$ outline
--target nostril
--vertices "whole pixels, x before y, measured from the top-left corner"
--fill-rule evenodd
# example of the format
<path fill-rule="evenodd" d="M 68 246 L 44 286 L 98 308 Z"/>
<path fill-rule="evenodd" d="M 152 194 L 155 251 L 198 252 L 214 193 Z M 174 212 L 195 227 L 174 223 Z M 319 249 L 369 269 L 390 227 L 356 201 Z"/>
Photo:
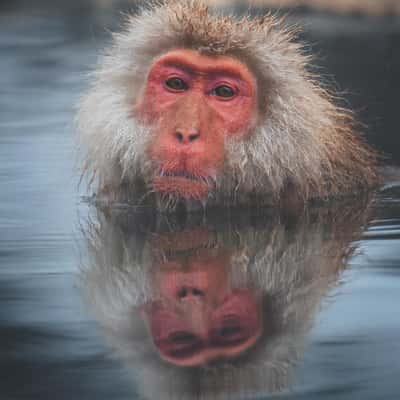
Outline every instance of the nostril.
<path fill-rule="evenodd" d="M 185 298 L 188 294 L 188 292 L 186 287 L 181 287 L 183 288 L 180 288 L 177 294 L 179 299 Z"/>
<path fill-rule="evenodd" d="M 178 143 L 190 143 L 198 139 L 200 135 L 198 132 L 194 132 L 192 131 L 191 133 L 184 130 L 178 129 L 177 131 L 176 129 L 174 136 Z"/>
<path fill-rule="evenodd" d="M 176 132 L 175 135 L 176 139 L 180 142 L 183 142 L 184 138 L 183 134 L 180 132 Z"/>
<path fill-rule="evenodd" d="M 190 137 L 188 137 L 190 142 L 194 141 L 195 140 L 199 137 L 199 134 L 195 133 L 197 134 L 192 134 L 188 136 Z"/>
<path fill-rule="evenodd" d="M 197 288 L 192 288 L 192 295 L 195 296 L 200 297 L 204 297 L 205 293 L 201 290 Z"/>

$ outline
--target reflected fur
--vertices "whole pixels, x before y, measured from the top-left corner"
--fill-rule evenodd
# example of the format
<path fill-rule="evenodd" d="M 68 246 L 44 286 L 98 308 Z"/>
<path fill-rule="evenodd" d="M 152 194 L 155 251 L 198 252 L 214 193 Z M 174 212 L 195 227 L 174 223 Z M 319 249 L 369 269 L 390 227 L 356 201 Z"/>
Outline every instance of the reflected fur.
<path fill-rule="evenodd" d="M 302 356 L 305 337 L 312 325 L 315 314 L 319 309 L 323 297 L 337 280 L 345 264 L 356 248 L 352 241 L 357 239 L 367 219 L 366 203 L 358 203 L 349 207 L 339 203 L 335 209 L 322 209 L 298 219 L 296 225 L 289 230 L 276 216 L 257 227 L 246 226 L 238 227 L 226 225 L 218 229 L 210 228 L 210 240 L 205 244 L 210 251 L 224 249 L 230 253 L 231 266 L 229 279 L 233 288 L 251 288 L 262 293 L 266 300 L 262 310 L 265 324 L 264 337 L 245 355 L 238 359 L 193 369 L 184 369 L 167 364 L 159 358 L 138 311 L 141 305 L 158 297 L 153 278 L 161 261 L 169 257 L 163 250 L 166 245 L 165 234 L 151 233 L 147 235 L 127 233 L 116 220 L 99 216 L 99 225 L 88 225 L 85 231 L 90 255 L 87 266 L 82 269 L 82 292 L 90 309 L 105 330 L 109 342 L 116 351 L 116 355 L 130 365 L 137 376 L 137 384 L 145 399 L 237 399 L 261 393 L 281 391 L 288 386 L 293 367 Z M 180 236 L 185 239 L 190 243 L 190 233 Z M 127 220 L 123 213 L 119 221 Z"/>

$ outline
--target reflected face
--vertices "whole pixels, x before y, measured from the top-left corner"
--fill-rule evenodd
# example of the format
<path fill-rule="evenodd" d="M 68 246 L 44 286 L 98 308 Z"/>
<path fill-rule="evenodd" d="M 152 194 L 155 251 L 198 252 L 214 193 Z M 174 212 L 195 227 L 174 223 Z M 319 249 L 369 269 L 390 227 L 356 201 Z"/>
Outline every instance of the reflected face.
<path fill-rule="evenodd" d="M 229 259 L 224 253 L 215 255 L 203 254 L 190 257 L 184 260 L 166 262 L 161 267 L 156 275 L 155 283 L 159 290 L 160 296 L 157 300 L 146 304 L 142 309 L 142 313 L 147 323 L 155 345 L 163 359 L 178 366 L 193 366 L 223 358 L 231 358 L 237 356 L 251 347 L 255 343 L 262 333 L 261 308 L 258 296 L 252 291 L 248 289 L 231 289 L 228 279 Z"/>

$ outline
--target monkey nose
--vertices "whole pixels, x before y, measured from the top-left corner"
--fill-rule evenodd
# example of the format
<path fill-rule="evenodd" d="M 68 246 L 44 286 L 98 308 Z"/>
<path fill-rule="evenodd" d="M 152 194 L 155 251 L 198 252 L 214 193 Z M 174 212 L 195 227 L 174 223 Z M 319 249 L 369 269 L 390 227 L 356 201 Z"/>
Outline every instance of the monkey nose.
<path fill-rule="evenodd" d="M 177 293 L 177 296 L 179 300 L 191 299 L 196 299 L 200 300 L 205 297 L 205 292 L 199 288 L 186 286 L 181 286 L 183 287 L 180 287 Z"/>
<path fill-rule="evenodd" d="M 198 131 L 194 130 L 189 130 L 177 129 L 175 133 L 175 138 L 179 143 L 186 144 L 191 143 L 195 141 L 200 137 L 200 133 Z"/>

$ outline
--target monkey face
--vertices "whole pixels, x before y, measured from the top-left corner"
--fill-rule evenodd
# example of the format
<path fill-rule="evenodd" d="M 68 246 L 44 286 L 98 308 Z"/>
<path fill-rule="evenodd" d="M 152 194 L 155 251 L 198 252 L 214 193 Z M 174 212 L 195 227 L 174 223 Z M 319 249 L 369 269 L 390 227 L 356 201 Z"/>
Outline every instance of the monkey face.
<path fill-rule="evenodd" d="M 215 181 L 224 161 L 224 147 L 226 138 L 243 139 L 248 134 L 256 117 L 257 101 L 255 78 L 245 65 L 232 57 L 205 55 L 193 50 L 182 49 L 171 51 L 156 60 L 150 68 L 142 99 L 136 106 L 135 110 L 140 118 L 156 127 L 148 151 L 148 157 L 157 167 L 151 183 L 155 191 L 184 198 L 201 200 L 207 196 Z"/>
<path fill-rule="evenodd" d="M 170 261 L 156 267 L 157 273 L 154 278 L 154 284 L 158 289 L 161 297 L 142 306 L 142 316 L 146 321 L 154 343 L 161 357 L 172 364 L 180 366 L 193 366 L 219 359 L 233 358 L 244 352 L 253 346 L 262 333 L 260 297 L 250 288 L 232 289 L 229 280 L 229 257 L 225 254 L 215 254 L 210 256 L 208 251 L 185 259 L 180 258 L 172 262 Z"/>

